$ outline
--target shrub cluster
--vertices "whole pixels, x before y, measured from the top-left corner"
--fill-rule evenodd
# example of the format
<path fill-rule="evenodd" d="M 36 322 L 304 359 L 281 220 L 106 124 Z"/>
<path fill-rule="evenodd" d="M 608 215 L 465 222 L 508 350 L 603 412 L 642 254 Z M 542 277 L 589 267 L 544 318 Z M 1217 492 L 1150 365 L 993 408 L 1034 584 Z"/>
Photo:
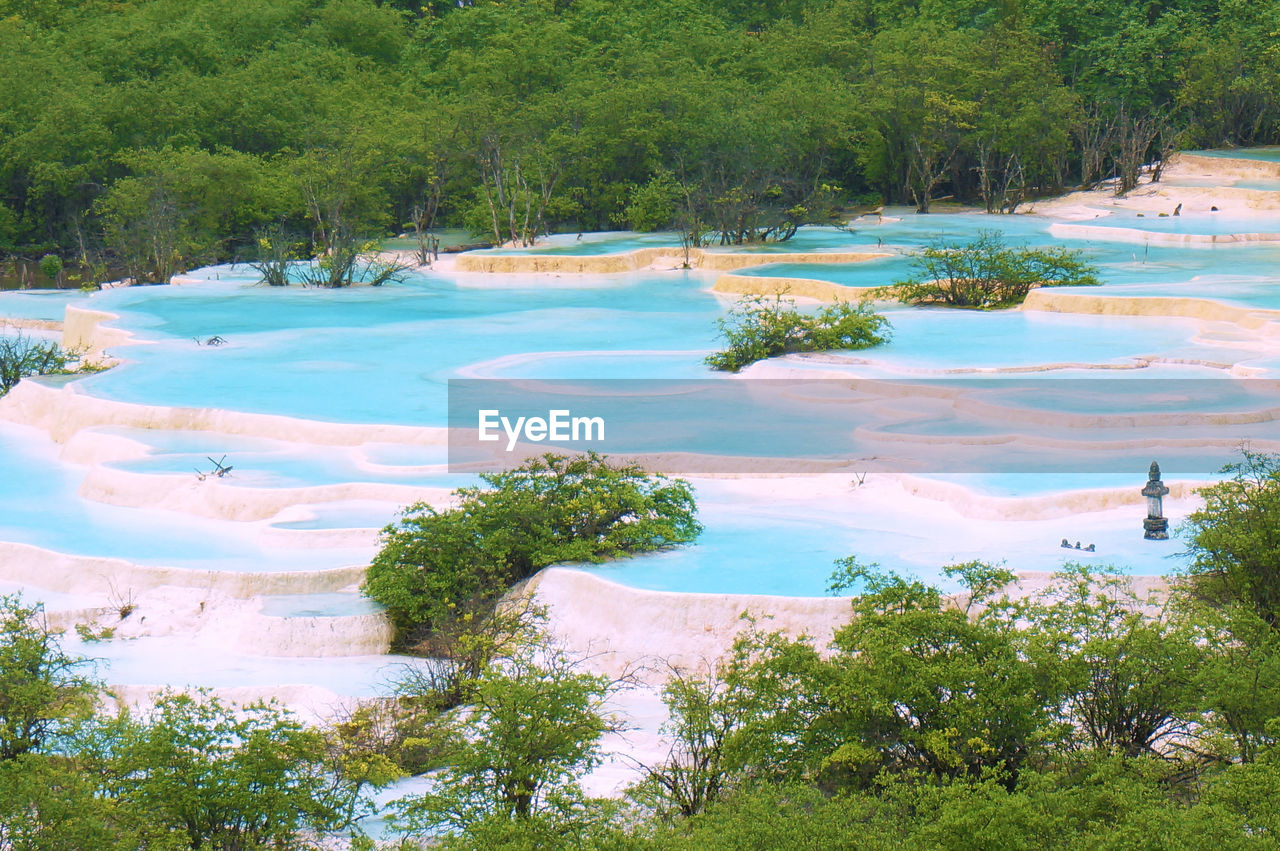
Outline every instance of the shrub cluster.
<path fill-rule="evenodd" d="M 994 309 L 1016 306 L 1022 302 L 1034 286 L 1097 285 L 1096 269 L 1081 260 L 1081 252 L 1060 248 L 1010 248 L 998 231 L 982 231 L 977 238 L 967 243 L 939 243 L 913 254 L 916 273 L 881 292 L 909 304 L 940 304 L 949 306 Z"/>
<path fill-rule="evenodd" d="M 742 299 L 728 317 L 719 321 L 720 332 L 728 344 L 726 349 L 708 356 L 705 362 L 715 370 L 735 372 L 759 360 L 795 352 L 863 349 L 882 344 L 889 339 L 889 323 L 883 316 L 875 313 L 865 304 L 838 303 L 822 307 L 816 313 L 807 313 L 798 309 L 793 301 L 779 295 L 772 299 L 759 296 L 749 296 Z"/>
<path fill-rule="evenodd" d="M 383 547 L 371 564 L 364 587 L 365 594 L 386 607 L 401 639 L 422 638 L 460 616 L 492 609 L 493 603 L 515 583 L 554 563 L 597 562 L 692 542 L 700 532 L 692 491 L 687 482 L 650 475 L 635 465 L 614 465 L 595 453 L 571 458 L 549 454 L 506 472 L 481 474 L 485 486 L 454 491 L 455 507 L 440 511 L 420 502 L 406 509 L 400 521 L 383 529 Z"/>

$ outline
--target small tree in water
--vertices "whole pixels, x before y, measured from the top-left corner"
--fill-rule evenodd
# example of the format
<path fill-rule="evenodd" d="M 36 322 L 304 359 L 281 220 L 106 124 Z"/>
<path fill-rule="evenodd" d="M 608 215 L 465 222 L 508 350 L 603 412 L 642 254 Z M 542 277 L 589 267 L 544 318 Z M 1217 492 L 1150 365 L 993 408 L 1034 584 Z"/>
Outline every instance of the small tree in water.
<path fill-rule="evenodd" d="M 74 357 L 55 342 L 28 338 L 20 332 L 12 335 L 0 334 L 0 397 L 12 389 L 23 377 L 64 373 Z"/>
<path fill-rule="evenodd" d="M 718 321 L 722 336 L 728 344 L 726 349 L 708 356 L 705 361 L 712 369 L 735 372 L 759 360 L 795 352 L 864 349 L 885 343 L 890 336 L 888 319 L 871 311 L 867 304 L 854 305 L 842 302 L 822 307 L 815 313 L 801 312 L 792 301 L 779 294 L 772 299 L 761 296 L 749 296 L 742 298 L 727 317 Z"/>
<path fill-rule="evenodd" d="M 967 243 L 938 243 L 913 254 L 915 274 L 880 291 L 879 295 L 889 296 L 909 304 L 939 304 L 948 306 L 993 309 L 1016 306 L 1024 300 L 1032 288 L 1042 286 L 1097 285 L 1096 270 L 1081 259 L 1081 252 L 1059 248 L 1037 249 L 1008 247 L 1002 235 L 995 231 L 982 231 L 977 238 Z"/>

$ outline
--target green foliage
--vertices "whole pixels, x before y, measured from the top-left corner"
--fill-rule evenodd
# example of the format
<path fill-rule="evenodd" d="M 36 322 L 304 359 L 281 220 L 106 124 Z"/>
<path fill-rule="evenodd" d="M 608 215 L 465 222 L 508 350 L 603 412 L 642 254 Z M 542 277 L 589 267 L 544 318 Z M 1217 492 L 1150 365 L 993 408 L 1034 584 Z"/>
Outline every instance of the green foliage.
<path fill-rule="evenodd" d="M 0 847 L 17 851 L 80 851 L 91 848 L 103 851 L 135 851 L 141 847 L 158 850 L 186 851 L 190 846 L 168 830 L 168 826 L 150 823 L 141 812 L 131 811 L 111 796 L 102 794 L 100 779 L 92 764 L 79 759 L 29 753 L 0 763 Z"/>
<path fill-rule="evenodd" d="M 166 694 L 160 697 L 145 722 L 122 717 L 111 724 L 110 792 L 127 808 L 183 832 L 191 846 L 219 848 L 295 847 L 310 831 L 320 835 L 351 827 L 369 806 L 359 791 L 365 777 L 351 778 L 338 773 L 328 759 L 323 735 L 270 703 L 233 707 L 207 695 Z"/>
<path fill-rule="evenodd" d="M 993 598 L 1012 575 L 978 564 L 949 567 L 946 573 L 966 584 L 975 613 L 949 605 L 937 589 L 862 567 L 867 590 L 853 601 L 854 619 L 836 633 L 828 694 L 839 720 L 841 745 L 827 757 L 827 770 L 868 779 L 881 772 L 917 771 L 943 778 L 978 775 L 991 769 L 1014 775 L 1039 748 L 1040 735 L 1049 722 L 1047 678 L 1034 662 L 1020 653 L 1020 639 L 1008 601 Z"/>
<path fill-rule="evenodd" d="M 868 192 L 927 210 L 932 199 L 947 194 L 1001 213 L 1077 178 L 1086 185 L 1115 174 L 1131 185 L 1141 164 L 1163 156 L 1184 130 L 1188 145 L 1254 144 L 1280 141 L 1280 58 L 1270 42 L 1280 23 L 1273 5 L 1243 0 L 1073 4 L 1064 0 L 929 2 L 814 0 L 756 3 L 622 2 L 415 3 L 408 0 L 211 0 L 87 3 L 6 0 L 0 4 L 0 33 L 10 60 L 0 72 L 0 250 L 32 258 L 50 252 L 91 262 L 101 257 L 141 280 L 160 280 L 190 264 L 252 252 L 254 229 L 283 216 L 316 256 L 331 253 L 327 223 L 303 196 L 304 176 L 317 161 L 346 162 L 353 233 L 361 243 L 397 223 L 422 220 L 473 225 L 496 241 L 529 242 L 555 228 L 676 227 L 694 239 L 733 243 L 787 238 L 806 223 L 831 221 L 843 198 Z"/>
<path fill-rule="evenodd" d="M 866 849 L 931 848 L 1028 848 L 1079 849 L 1100 847 L 1150 849 L 1189 848 L 1206 841 L 1228 848 L 1265 848 L 1274 845 L 1274 808 L 1268 805 L 1277 775 L 1274 766 L 1232 766 L 1211 778 L 1199 801 L 1188 801 L 1169 785 L 1173 779 L 1168 764 L 1156 759 L 1127 760 L 1094 755 L 1066 759 L 1060 767 L 1022 772 L 1016 789 L 996 776 L 928 783 L 912 776 L 885 777 L 874 789 L 846 791 L 833 796 L 809 786 L 794 784 L 749 786 L 703 815 L 656 833 L 652 847 L 668 849 L 809 848 Z"/>
<path fill-rule="evenodd" d="M 56 255 L 51 254 L 47 254 L 40 259 L 39 265 L 42 273 L 48 278 L 56 281 L 60 283 L 63 264 L 61 258 Z"/>
<path fill-rule="evenodd" d="M 727 657 L 716 663 L 705 662 L 698 667 L 671 667 L 662 695 L 670 715 L 662 730 L 672 742 L 664 761 L 644 766 L 645 778 L 632 794 L 653 808 L 660 817 L 698 815 L 750 778 L 786 774 L 795 760 L 797 740 L 795 735 L 828 708 L 814 686 L 813 670 L 820 665 L 816 651 L 803 640 L 790 640 L 778 632 L 762 632 L 756 622 L 745 617 L 748 627 L 738 634 Z"/>
<path fill-rule="evenodd" d="M 1008 247 L 1000 233 L 984 230 L 977 238 L 965 244 L 939 243 L 913 254 L 916 272 L 912 277 L 897 282 L 882 292 L 908 304 L 940 304 L 948 306 L 993 309 L 1012 307 L 1021 303 L 1034 286 L 1096 285 L 1095 269 L 1081 260 L 1081 252 L 1062 248 L 1037 249 Z"/>
<path fill-rule="evenodd" d="M 609 809 L 586 798 L 578 784 L 580 777 L 601 761 L 599 740 L 609 725 L 602 706 L 611 686 L 606 679 L 582 672 L 563 654 L 553 651 L 537 654 L 528 647 L 490 670 L 477 682 L 470 706 L 447 721 L 449 738 L 444 757 L 447 763 L 429 793 L 395 802 L 394 828 L 403 835 L 422 836 L 442 831 L 459 835 L 463 847 L 494 847 L 487 838 L 500 835 L 507 846 L 517 838 L 570 845 L 574 834 L 608 818 Z M 519 825 L 519 834 L 512 836 L 512 824 Z"/>
<path fill-rule="evenodd" d="M 1238 756 L 1242 762 L 1251 762 L 1266 748 L 1276 745 L 1278 731 L 1271 728 L 1273 720 L 1280 717 L 1280 632 L 1261 618 L 1250 605 L 1237 603 L 1216 607 L 1183 597 L 1188 609 L 1183 618 L 1205 652 L 1190 691 L 1200 696 L 1208 715 L 1205 721 L 1210 729 L 1218 730 L 1229 739 L 1223 752 Z"/>
<path fill-rule="evenodd" d="M 73 356 L 63 350 L 57 342 L 29 338 L 20 331 L 12 334 L 0 333 L 0 397 L 12 389 L 23 377 L 63 373 L 67 372 Z"/>
<path fill-rule="evenodd" d="M 633 230 L 641 232 L 655 231 L 670 227 L 676 222 L 677 212 L 683 195 L 681 187 L 670 172 L 662 169 L 644 184 L 633 188 L 624 212 L 624 221 Z"/>
<path fill-rule="evenodd" d="M 727 317 L 717 321 L 727 345 L 726 349 L 708 356 L 705 361 L 712 369 L 735 372 L 757 361 L 785 354 L 798 352 L 865 349 L 886 343 L 890 336 L 888 320 L 865 304 L 854 305 L 843 302 L 824 306 L 812 313 L 801 312 L 794 302 L 779 295 L 772 299 L 761 296 L 743 296 Z"/>
<path fill-rule="evenodd" d="M 1201 702 L 1195 686 L 1203 654 L 1199 636 L 1184 620 L 1168 615 L 1157 598 L 1139 598 L 1127 577 L 1098 577 L 1082 566 L 1068 565 L 1041 594 L 1018 609 L 1028 622 L 1026 655 L 1054 674 L 1056 692 L 1064 697 L 1060 713 L 1071 722 L 1071 734 L 1091 748 L 1132 756 L 1162 754 L 1172 741 L 1187 735 Z"/>
<path fill-rule="evenodd" d="M 88 662 L 63 652 L 58 635 L 47 625 L 42 604 L 25 605 L 20 596 L 0 596 L 0 763 L 47 748 L 58 735 L 91 715 L 98 684 L 86 672 Z"/>
<path fill-rule="evenodd" d="M 385 606 L 402 640 L 441 630 L 458 617 L 481 617 L 512 584 L 553 563 L 618 558 L 692 542 L 700 532 L 692 491 L 686 482 L 650 475 L 635 465 L 614 465 L 595 453 L 570 458 L 549 454 L 506 472 L 481 474 L 486 487 L 455 490 L 455 507 L 442 512 L 422 503 L 406 508 L 400 521 L 383 530 L 383 545 L 367 573 L 364 592 Z"/>
<path fill-rule="evenodd" d="M 1223 469 L 1231 478 L 1201 489 L 1204 506 L 1191 514 L 1186 524 L 1191 557 L 1190 573 L 1195 589 L 1210 599 L 1248 605 L 1267 623 L 1274 627 L 1280 626 L 1280 577 L 1274 568 L 1280 553 L 1280 458 L 1244 449 L 1240 461 Z"/>

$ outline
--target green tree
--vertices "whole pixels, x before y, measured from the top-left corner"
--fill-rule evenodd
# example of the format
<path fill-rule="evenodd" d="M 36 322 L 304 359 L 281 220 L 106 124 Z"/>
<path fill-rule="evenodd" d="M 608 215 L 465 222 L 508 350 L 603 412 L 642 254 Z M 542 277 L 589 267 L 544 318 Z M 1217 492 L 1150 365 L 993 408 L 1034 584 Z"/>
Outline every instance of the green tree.
<path fill-rule="evenodd" d="M 761 296 L 744 296 L 726 318 L 717 321 L 728 348 L 706 357 L 705 361 L 712 369 L 734 372 L 760 360 L 796 352 L 866 349 L 885 343 L 890 338 L 889 321 L 883 316 L 873 312 L 867 303 L 853 304 L 842 302 L 822 307 L 812 313 L 801 312 L 794 302 L 779 295 L 771 300 Z"/>
<path fill-rule="evenodd" d="M 926 23 L 911 27 L 886 31 L 877 36 L 872 48 L 872 71 L 858 86 L 868 124 L 861 135 L 861 158 L 868 177 L 884 185 L 890 198 L 908 194 L 920 213 L 928 213 L 935 188 L 948 177 L 980 110 L 969 83 L 977 69 L 972 61 L 972 35 L 962 31 L 946 31 Z"/>
<path fill-rule="evenodd" d="M 1280 632 L 1267 623 L 1248 605 L 1235 603 L 1219 608 L 1193 601 L 1185 618 L 1204 654 L 1191 693 L 1203 695 L 1204 723 L 1211 729 L 1219 730 L 1229 738 L 1230 747 L 1225 753 L 1246 763 L 1254 761 L 1264 749 L 1276 743 L 1275 732 L 1270 726 L 1280 717 Z"/>
<path fill-rule="evenodd" d="M 110 791 L 127 808 L 181 831 L 193 848 L 228 849 L 295 846 L 307 837 L 351 828 L 369 807 L 359 789 L 364 778 L 345 777 L 329 762 L 323 733 L 306 727 L 288 713 L 269 703 L 233 707 L 212 696 L 169 693 L 160 696 L 145 722 L 123 717 L 115 721 L 111 730 Z"/>
<path fill-rule="evenodd" d="M 1200 701 L 1195 685 L 1202 658 L 1197 634 L 1182 620 L 1171 616 L 1166 604 L 1134 594 L 1128 577 L 1094 575 L 1085 566 L 1069 565 L 1040 596 L 1021 608 L 1021 616 L 1029 622 L 1026 655 L 1055 675 L 1057 692 L 1063 696 L 1062 712 L 1086 746 L 1131 756 L 1160 754 L 1163 748 L 1188 732 Z"/>
<path fill-rule="evenodd" d="M 47 624 L 42 603 L 26 605 L 19 596 L 0 596 L 0 763 L 47 748 L 60 733 L 91 715 L 99 685 L 87 672 L 89 665 L 84 659 L 67 654 L 62 648 L 58 634 Z"/>
<path fill-rule="evenodd" d="M 79 851 L 90 848 L 105 851 L 136 851 L 139 847 L 185 851 L 191 846 L 169 830 L 169 825 L 149 822 L 144 814 L 127 808 L 103 790 L 100 775 L 92 763 L 75 756 L 28 753 L 0 763 L 0 847 L 10 851 Z"/>
<path fill-rule="evenodd" d="M 1002 235 L 995 231 L 982 231 L 977 238 L 964 244 L 941 242 L 912 254 L 914 274 L 880 291 L 880 295 L 893 297 L 908 304 L 941 304 L 949 306 L 995 309 L 1019 305 L 1034 286 L 1096 285 L 1095 268 L 1082 261 L 1082 252 L 1063 248 L 1032 249 L 1008 247 Z"/>
<path fill-rule="evenodd" d="M 613 465 L 605 458 L 594 453 L 574 458 L 549 454 L 509 471 L 480 474 L 486 487 L 455 490 L 455 507 L 441 512 L 422 503 L 406 508 L 400 521 L 383 530 L 382 545 L 367 574 L 363 592 L 386 607 L 402 641 L 427 636 L 459 616 L 479 615 L 492 609 L 493 603 L 513 584 L 554 563 L 618 558 L 692 542 L 700 532 L 692 490 L 685 481 L 650 475 L 636 465 Z"/>
<path fill-rule="evenodd" d="M 575 662 L 556 650 L 536 654 L 530 647 L 493 667 L 476 683 L 472 705 L 447 721 L 450 744 L 445 751 L 445 764 L 429 793 L 395 802 L 394 829 L 409 836 L 433 835 L 441 830 L 461 836 L 462 847 L 492 847 L 484 838 L 493 835 L 509 837 L 512 823 L 516 823 L 525 839 L 571 846 L 575 835 L 608 817 L 608 809 L 587 799 L 577 781 L 601 761 L 600 738 L 611 725 L 603 705 L 612 687 L 607 679 L 582 672 Z"/>
<path fill-rule="evenodd" d="M 1016 615 L 999 591 L 1014 579 L 1009 571 L 976 562 L 946 567 L 943 572 L 964 585 L 968 597 L 965 607 L 952 606 L 938 589 L 847 560 L 838 563 L 836 588 L 862 587 L 863 593 L 853 600 L 853 620 L 836 633 L 827 693 L 842 742 L 827 758 L 827 768 L 866 781 L 881 772 L 919 771 L 940 778 L 981 776 L 984 771 L 997 770 L 1012 780 L 1039 748 L 1052 721 L 1052 683 L 1037 661 L 1021 654 Z"/>
<path fill-rule="evenodd" d="M 0 397 L 14 387 L 25 377 L 32 376 L 65 373 L 74 358 L 55 341 L 31 338 L 20 332 L 10 334 L 6 333 L 0 334 Z"/>
<path fill-rule="evenodd" d="M 1251 606 L 1264 621 L 1274 627 L 1280 626 L 1280 577 L 1274 567 L 1280 557 L 1280 457 L 1244 450 L 1241 459 L 1220 471 L 1231 478 L 1199 490 L 1205 505 L 1188 516 L 1186 530 L 1191 558 L 1189 572 L 1192 585 L 1196 591 L 1210 599 L 1224 603 L 1236 601 Z"/>
<path fill-rule="evenodd" d="M 822 666 L 817 653 L 805 638 L 789 639 L 779 632 L 763 632 L 754 620 L 747 619 L 747 627 L 737 634 L 730 652 L 720 661 L 693 667 L 671 666 L 662 694 L 670 716 L 662 730 L 672 743 L 664 760 L 643 766 L 644 780 L 631 794 L 653 806 L 660 817 L 695 817 L 742 785 L 759 779 L 798 773 L 805 764 L 799 745 L 806 737 L 803 733 L 828 709 L 813 672 Z"/>

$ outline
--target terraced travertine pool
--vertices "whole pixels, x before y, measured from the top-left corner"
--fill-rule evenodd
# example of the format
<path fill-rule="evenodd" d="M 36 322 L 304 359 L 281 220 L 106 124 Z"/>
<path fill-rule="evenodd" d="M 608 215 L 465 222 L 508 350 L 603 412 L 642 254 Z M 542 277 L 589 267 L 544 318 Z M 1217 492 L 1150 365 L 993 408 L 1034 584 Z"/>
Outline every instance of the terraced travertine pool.
<path fill-rule="evenodd" d="M 652 268 L 610 275 L 417 272 L 400 285 L 333 291 L 259 287 L 247 267 L 212 267 L 187 275 L 183 286 L 114 289 L 97 293 L 0 293 L 0 319 L 59 321 L 68 307 L 114 314 L 107 326 L 132 333 L 132 344 L 111 346 L 118 367 L 76 380 L 28 382 L 0 405 L 0 592 L 22 590 L 72 621 L 129 593 L 148 619 L 123 638 L 91 647 L 108 681 L 131 687 L 195 685 L 281 694 L 302 705 L 378 693 L 398 660 L 369 651 L 377 612 L 357 591 L 360 570 L 377 549 L 376 531 L 411 501 L 441 502 L 475 475 L 449 470 L 445 439 L 450 379 L 601 382 L 624 379 L 722 381 L 761 379 L 901 382 L 1018 379 L 1046 382 L 1044 391 L 1002 400 L 1010 416 L 955 416 L 951 402 L 914 406 L 891 393 L 856 423 L 842 418 L 821 395 L 794 395 L 770 417 L 729 438 L 665 422 L 661 405 L 648 411 L 651 440 L 642 451 L 766 458 L 788 432 L 801 434 L 817 457 L 843 459 L 837 473 L 766 475 L 748 465 L 727 475 L 693 477 L 706 532 L 694 547 L 580 569 L 642 591 L 822 597 L 835 559 L 849 555 L 936 581 L 944 564 L 978 558 L 1040 573 L 1074 560 L 1145 576 L 1176 570 L 1180 543 L 1143 541 L 1139 495 L 1152 456 L 1179 472 L 1166 510 L 1174 525 L 1196 506 L 1190 488 L 1210 479 L 1240 439 L 1280 445 L 1269 417 L 1213 423 L 1195 440 L 1150 416 L 1280 409 L 1280 400 L 1242 381 L 1280 377 L 1279 242 L 1160 242 L 1161 237 L 1280 233 L 1280 212 L 1169 217 L 1081 207 L 1063 218 L 885 210 L 838 228 L 805 228 L 790 242 L 755 254 L 871 252 L 887 256 L 857 263 L 767 263 L 733 273 L 740 278 L 798 278 L 856 287 L 886 285 L 909 271 L 911 250 L 994 228 L 1015 244 L 1079 247 L 1099 269 L 1100 288 L 1064 288 L 1050 309 L 979 312 L 881 306 L 893 325 L 892 341 L 876 349 L 774 359 L 731 379 L 703 365 L 733 298 L 713 292 L 717 272 Z M 858 467 L 865 455 L 932 446 L 1000 440 L 1011 430 L 1034 441 L 991 444 L 1002 464 L 969 472 L 923 460 L 881 474 Z M 679 245 L 675 234 L 569 234 L 505 255 L 588 256 Z M 1106 383 L 1072 396 L 1058 380 Z M 1153 297 L 1201 301 L 1144 307 L 1133 300 Z M 1152 396 L 1157 381 L 1193 382 Z M 1099 417 L 1082 427 L 1043 418 Z M 1062 539 L 1095 545 L 1092 551 L 1061 548 Z M 215 476 L 214 461 L 233 465 L 229 476 Z"/>

